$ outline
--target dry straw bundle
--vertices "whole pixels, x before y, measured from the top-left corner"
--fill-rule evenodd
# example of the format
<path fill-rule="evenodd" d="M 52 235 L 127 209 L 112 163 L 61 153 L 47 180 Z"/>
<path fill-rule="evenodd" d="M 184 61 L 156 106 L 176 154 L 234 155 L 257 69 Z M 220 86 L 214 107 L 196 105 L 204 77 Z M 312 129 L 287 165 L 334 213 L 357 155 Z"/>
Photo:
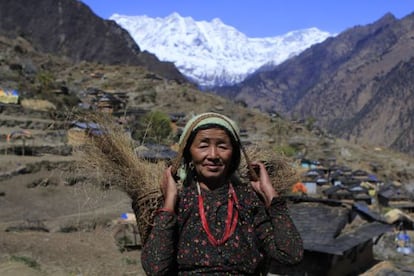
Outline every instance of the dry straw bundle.
<path fill-rule="evenodd" d="M 291 160 L 284 156 L 276 153 L 276 152 L 270 149 L 265 149 L 254 146 L 249 146 L 244 149 L 247 155 L 251 161 L 262 161 L 266 167 L 272 182 L 273 186 L 278 193 L 282 195 L 285 195 L 291 191 L 293 185 L 300 180 L 300 176 L 298 172 L 292 164 Z M 244 179 L 248 179 L 249 174 L 249 170 L 245 158 L 242 158 L 239 172 L 241 177 Z"/>
<path fill-rule="evenodd" d="M 138 228 L 142 243 L 145 243 L 150 232 L 155 212 L 160 206 L 162 201 L 162 195 L 159 186 L 166 164 L 164 161 L 155 163 L 139 158 L 135 150 L 134 140 L 124 131 L 123 127 L 115 123 L 112 117 L 101 114 L 94 114 L 82 119 L 84 120 L 96 123 L 99 127 L 99 131 L 90 132 L 88 142 L 78 149 L 78 153 L 82 155 L 82 159 L 81 168 L 88 170 L 99 170 L 106 179 L 110 179 L 114 185 L 122 189 L 129 195 L 133 202 L 133 208 L 136 216 Z M 291 188 L 293 184 L 297 182 L 299 178 L 297 173 L 287 158 L 282 157 L 271 150 L 265 150 L 251 146 L 244 149 L 245 157 L 241 159 L 240 176 L 245 180 L 249 179 L 249 171 L 246 158 L 248 156 L 250 160 L 258 160 L 264 162 L 267 168 L 273 184 L 276 190 L 282 195 L 287 193 Z"/>
<path fill-rule="evenodd" d="M 111 181 L 111 185 L 115 185 L 125 191 L 132 200 L 134 212 L 136 216 L 138 228 L 142 243 L 145 243 L 150 231 L 153 220 L 154 211 L 158 209 L 161 202 L 162 196 L 159 186 L 166 163 L 160 161 L 155 163 L 139 158 L 135 151 L 135 147 L 133 139 L 126 133 L 122 126 L 115 123 L 113 117 L 107 116 L 103 114 L 94 114 L 82 119 L 90 122 L 94 122 L 99 126 L 99 130 L 88 133 L 89 138 L 86 144 L 85 144 L 76 151 L 81 155 L 81 166 L 82 170 L 97 170 L 102 173 L 104 178 Z"/>

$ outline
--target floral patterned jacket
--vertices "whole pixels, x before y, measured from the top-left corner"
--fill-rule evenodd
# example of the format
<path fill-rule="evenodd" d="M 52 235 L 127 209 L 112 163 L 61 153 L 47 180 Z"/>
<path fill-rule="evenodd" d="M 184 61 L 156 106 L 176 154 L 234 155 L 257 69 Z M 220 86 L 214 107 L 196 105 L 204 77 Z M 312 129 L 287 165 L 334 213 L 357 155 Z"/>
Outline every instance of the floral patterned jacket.
<path fill-rule="evenodd" d="M 226 275 L 232 274 L 241 275 L 260 275 L 265 268 L 270 258 L 282 264 L 296 264 L 303 258 L 303 247 L 302 240 L 288 212 L 286 202 L 280 198 L 273 198 L 270 208 L 266 208 L 255 192 L 247 185 L 239 185 L 234 187 L 239 201 L 239 217 L 236 229 L 232 236 L 222 245 L 215 246 L 210 243 L 202 226 L 198 205 L 198 194 L 195 187 L 185 187 L 179 194 L 176 213 L 161 211 L 156 214 L 153 228 L 142 250 L 141 259 L 143 267 L 148 275 L 189 275 L 193 274 Z M 222 237 L 227 213 L 228 187 L 222 187 L 212 191 L 202 191 L 207 219 L 212 235 L 218 238 Z"/>

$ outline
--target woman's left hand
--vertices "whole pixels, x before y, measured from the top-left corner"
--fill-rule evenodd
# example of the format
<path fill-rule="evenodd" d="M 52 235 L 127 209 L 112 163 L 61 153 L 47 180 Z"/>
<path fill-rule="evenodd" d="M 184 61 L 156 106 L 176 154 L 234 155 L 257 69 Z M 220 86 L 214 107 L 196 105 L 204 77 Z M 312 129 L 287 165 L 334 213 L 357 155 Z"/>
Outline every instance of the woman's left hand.
<path fill-rule="evenodd" d="M 275 190 L 272 184 L 268 173 L 266 169 L 264 164 L 261 162 L 253 162 L 252 161 L 251 166 L 256 169 L 257 168 L 259 169 L 254 171 L 258 171 L 257 180 L 251 180 L 251 184 L 253 188 L 257 193 L 261 195 L 264 201 L 266 206 L 269 207 L 273 198 L 278 196 L 278 194 Z"/>

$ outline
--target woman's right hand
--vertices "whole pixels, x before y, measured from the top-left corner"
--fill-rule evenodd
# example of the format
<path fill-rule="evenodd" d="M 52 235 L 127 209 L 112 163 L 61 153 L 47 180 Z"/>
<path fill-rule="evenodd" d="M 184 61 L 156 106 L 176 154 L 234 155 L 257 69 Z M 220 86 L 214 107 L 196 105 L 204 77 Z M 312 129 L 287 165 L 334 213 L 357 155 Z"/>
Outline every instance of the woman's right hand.
<path fill-rule="evenodd" d="M 164 199 L 164 204 L 163 208 L 172 211 L 170 212 L 174 212 L 177 198 L 178 191 L 177 188 L 177 184 L 174 179 L 171 172 L 171 166 L 169 166 L 169 167 L 165 169 L 162 181 L 160 186 Z"/>

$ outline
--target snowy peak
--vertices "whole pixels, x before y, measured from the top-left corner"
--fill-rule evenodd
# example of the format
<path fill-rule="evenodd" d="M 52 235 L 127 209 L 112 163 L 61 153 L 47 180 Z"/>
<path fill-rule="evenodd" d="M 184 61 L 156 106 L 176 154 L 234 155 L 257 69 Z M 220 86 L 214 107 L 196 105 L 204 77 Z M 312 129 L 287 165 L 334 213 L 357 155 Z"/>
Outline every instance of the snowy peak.
<path fill-rule="evenodd" d="M 314 44 L 320 42 L 333 35 L 315 28 L 293 31 L 281 36 L 260 38 L 250 38 L 233 27 L 224 24 L 218 17 L 209 22 L 205 21 L 196 21 L 190 17 L 183 17 L 175 12 L 164 18 L 153 18 L 146 16 L 128 16 L 115 14 L 110 17 L 130 33 L 141 49 L 155 54 L 160 60 L 173 62 L 183 75 L 203 87 L 211 87 L 235 84 L 242 81 L 248 76 L 264 65 L 276 65 L 297 54 Z"/>

